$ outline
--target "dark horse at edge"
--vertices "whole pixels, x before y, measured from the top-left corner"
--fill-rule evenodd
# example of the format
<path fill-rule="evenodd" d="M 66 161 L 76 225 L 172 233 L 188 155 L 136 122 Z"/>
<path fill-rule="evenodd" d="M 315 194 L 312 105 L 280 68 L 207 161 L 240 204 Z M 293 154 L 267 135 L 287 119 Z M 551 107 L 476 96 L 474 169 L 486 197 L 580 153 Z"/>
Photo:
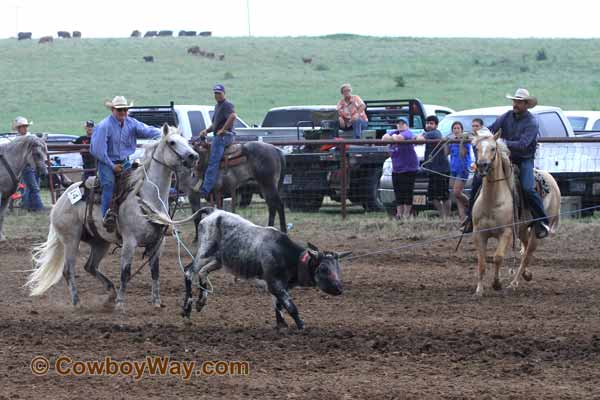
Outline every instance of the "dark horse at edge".
<path fill-rule="evenodd" d="M 245 161 L 225 166 L 222 162 L 218 177 L 212 192 L 217 200 L 217 205 L 221 205 L 223 194 L 229 193 L 232 198 L 233 212 L 237 203 L 237 189 L 253 180 L 258 186 L 260 191 L 268 206 L 268 226 L 274 226 L 276 212 L 279 216 L 280 230 L 286 234 L 287 226 L 285 218 L 284 204 L 279 194 L 279 186 L 285 164 L 285 159 L 281 150 L 270 144 L 262 142 L 248 142 L 241 144 L 232 144 L 241 147 L 241 157 L 245 158 Z M 195 169 L 186 176 L 180 177 L 181 183 L 180 189 L 187 193 L 193 213 L 201 208 L 201 197 L 199 191 L 200 183 L 208 166 L 209 148 L 205 142 L 198 142 L 193 145 L 195 150 L 200 156 Z M 200 216 L 195 219 L 197 241 L 197 228 L 200 221 Z"/>

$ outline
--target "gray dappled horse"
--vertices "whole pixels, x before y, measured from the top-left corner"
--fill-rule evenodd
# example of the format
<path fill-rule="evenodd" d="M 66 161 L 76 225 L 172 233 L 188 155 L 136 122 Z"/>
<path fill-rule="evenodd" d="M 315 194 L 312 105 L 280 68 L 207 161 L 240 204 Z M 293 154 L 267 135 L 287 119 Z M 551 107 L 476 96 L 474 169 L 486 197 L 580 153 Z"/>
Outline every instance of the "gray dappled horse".
<path fill-rule="evenodd" d="M 237 189 L 250 181 L 256 181 L 268 207 L 268 226 L 274 226 L 275 214 L 279 213 L 280 230 L 287 233 L 284 205 L 278 190 L 279 183 L 285 163 L 285 159 L 281 150 L 270 144 L 262 142 L 248 142 L 241 145 L 242 157 L 246 157 L 247 162 L 221 169 L 213 190 L 219 199 L 225 193 L 229 193 L 232 197 L 232 204 L 234 212 L 237 199 Z M 182 189 L 187 193 L 193 213 L 201 208 L 201 197 L 199 191 L 200 180 L 204 178 L 204 174 L 208 165 L 209 151 L 202 143 L 194 146 L 200 157 L 192 177 L 183 177 Z M 199 215 L 195 220 L 196 230 L 196 236 L 195 241 L 197 241 L 197 228 L 200 221 Z"/>
<path fill-rule="evenodd" d="M 159 262 L 164 236 L 164 225 L 153 224 L 146 215 L 151 214 L 162 216 L 163 220 L 170 221 L 166 208 L 173 170 L 180 164 L 192 165 L 198 158 L 197 154 L 175 128 L 164 125 L 162 137 L 156 142 L 146 146 L 142 165 L 133 171 L 127 183 L 135 186 L 119 207 L 118 226 L 121 238 L 116 233 L 108 233 L 103 226 L 100 205 L 95 204 L 92 211 L 94 224 L 99 236 L 95 237 L 85 225 L 86 218 L 86 201 L 79 201 L 72 204 L 68 196 L 69 192 L 80 190 L 81 183 L 72 184 L 55 204 L 50 215 L 50 227 L 47 241 L 34 249 L 33 260 L 36 268 L 31 274 L 27 283 L 32 295 L 41 295 L 64 276 L 69 287 L 73 305 L 77 305 L 79 301 L 75 284 L 75 268 L 80 241 L 86 241 L 91 247 L 91 252 L 84 269 L 99 280 L 109 294 L 109 302 L 116 298 L 117 305 L 123 305 L 126 287 L 130 277 L 132 261 L 136 247 L 144 247 L 150 255 L 150 265 L 152 281 L 152 303 L 160 307 Z M 114 284 L 97 269 L 100 262 L 107 252 L 111 244 L 118 244 L 122 245 L 120 261 L 121 268 L 120 287 L 117 294 Z"/>
<path fill-rule="evenodd" d="M 482 296 L 484 291 L 483 282 L 487 259 L 486 255 L 488 239 L 492 237 L 498 240 L 496 251 L 493 258 L 495 269 L 493 286 L 494 290 L 500 290 L 499 270 L 503 263 L 504 258 L 513 240 L 513 224 L 521 222 L 515 229 L 515 235 L 522 241 L 522 259 L 518 270 L 508 287 L 513 290 L 517 288 L 521 277 L 528 281 L 532 279 L 532 273 L 527 269 L 539 240 L 536 236 L 533 228 L 522 222 L 531 219 L 531 214 L 528 209 L 521 217 L 521 221 L 516 221 L 513 196 L 515 189 L 513 175 L 513 168 L 509 158 L 509 151 L 505 144 L 498 141 L 502 131 L 498 131 L 495 136 L 487 135 L 474 138 L 472 143 L 477 150 L 477 172 L 483 177 L 480 193 L 475 202 L 472 213 L 474 230 L 473 236 L 478 255 L 478 282 L 475 296 Z M 559 225 L 560 202 L 561 195 L 558 185 L 552 176 L 547 171 L 537 170 L 549 186 L 549 191 L 543 199 L 544 208 L 549 218 L 549 224 L 553 234 Z"/>
<path fill-rule="evenodd" d="M 0 241 L 5 240 L 5 236 L 3 232 L 3 225 L 5 213 L 8 205 L 10 196 L 16 191 L 22 172 L 26 165 L 35 167 L 37 174 L 41 176 L 47 175 L 48 171 L 46 161 L 46 136 L 40 138 L 34 135 L 18 136 L 10 142 L 0 146 Z"/>

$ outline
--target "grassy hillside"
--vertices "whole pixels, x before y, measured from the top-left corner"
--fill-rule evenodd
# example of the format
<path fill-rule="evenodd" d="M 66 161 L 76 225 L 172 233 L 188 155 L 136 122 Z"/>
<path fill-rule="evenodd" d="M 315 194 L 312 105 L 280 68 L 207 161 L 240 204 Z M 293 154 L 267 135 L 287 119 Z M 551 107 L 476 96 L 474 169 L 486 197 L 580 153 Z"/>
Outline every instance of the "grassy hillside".
<path fill-rule="evenodd" d="M 305 104 L 334 104 L 339 98 L 339 84 L 348 81 L 363 98 L 387 98 L 418 97 L 428 103 L 445 105 L 458 109 L 506 104 L 503 95 L 522 85 L 539 97 L 541 104 L 558 105 L 566 109 L 600 109 L 600 40 L 528 39 L 455 39 L 381 38 L 335 35 L 326 37 L 301 38 L 176 38 L 134 39 L 93 39 L 58 41 L 48 45 L 40 45 L 35 41 L 0 40 L 0 131 L 9 131 L 11 118 L 21 114 L 35 121 L 35 131 L 46 131 L 80 133 L 83 121 L 90 118 L 99 120 L 108 113 L 102 103 L 116 94 L 122 94 L 139 104 L 166 104 L 170 100 L 183 104 L 213 104 L 211 85 L 217 81 L 225 84 L 229 97 L 236 105 L 238 113 L 249 123 L 259 123 L 267 110 L 275 106 Z M 186 48 L 192 45 L 227 55 L 223 62 L 187 55 Z M 539 62 L 535 55 L 543 48 L 548 59 Z M 144 55 L 154 55 L 155 63 L 143 63 Z M 304 65 L 300 57 L 313 57 L 312 65 Z M 402 77 L 406 86 L 396 87 L 395 77 Z"/>

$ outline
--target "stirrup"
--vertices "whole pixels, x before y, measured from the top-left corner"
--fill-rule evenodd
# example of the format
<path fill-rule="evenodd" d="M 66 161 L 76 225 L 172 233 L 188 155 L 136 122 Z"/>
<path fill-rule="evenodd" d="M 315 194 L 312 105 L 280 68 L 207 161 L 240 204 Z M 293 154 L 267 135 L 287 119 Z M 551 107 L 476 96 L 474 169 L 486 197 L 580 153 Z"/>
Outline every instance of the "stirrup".
<path fill-rule="evenodd" d="M 473 232 L 473 226 L 472 219 L 468 217 L 464 220 L 464 221 L 461 226 L 462 226 L 461 232 L 464 234 L 471 233 Z"/>
<path fill-rule="evenodd" d="M 116 230 L 116 216 L 113 211 L 109 209 L 106 214 L 103 220 L 103 225 L 107 231 L 107 232 L 112 233 Z"/>
<path fill-rule="evenodd" d="M 546 238 L 549 234 L 550 233 L 550 229 L 548 225 L 544 222 L 540 222 L 536 224 L 534 228 L 536 237 L 540 239 Z"/>

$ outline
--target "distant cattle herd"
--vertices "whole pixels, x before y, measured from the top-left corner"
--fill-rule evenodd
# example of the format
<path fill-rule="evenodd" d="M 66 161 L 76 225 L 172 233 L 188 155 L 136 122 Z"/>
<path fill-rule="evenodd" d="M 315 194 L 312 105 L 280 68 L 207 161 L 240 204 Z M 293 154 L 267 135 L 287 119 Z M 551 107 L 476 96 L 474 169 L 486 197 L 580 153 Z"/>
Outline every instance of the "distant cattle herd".
<path fill-rule="evenodd" d="M 203 31 L 199 32 L 193 31 L 180 30 L 178 34 L 179 37 L 187 37 L 196 36 L 207 37 L 212 36 L 212 31 Z M 173 37 L 173 31 L 169 30 L 162 30 L 160 31 L 148 31 L 142 36 L 145 37 Z M 82 33 L 79 31 L 68 32 L 70 31 L 57 31 L 57 38 L 65 39 L 78 38 L 82 38 Z M 20 40 L 32 40 L 32 32 L 18 32 L 17 39 Z M 40 43 L 48 43 L 53 42 L 53 36 L 43 36 L 37 41 Z M 129 37 L 136 38 L 142 37 L 140 30 L 134 30 Z"/>
<path fill-rule="evenodd" d="M 191 47 L 187 48 L 187 54 L 221 61 L 225 61 L 225 54 L 212 51 L 205 50 L 196 45 Z M 201 31 L 201 32 L 181 30 L 177 33 L 179 37 L 194 37 L 198 36 L 203 37 L 208 37 L 212 36 L 212 31 Z M 147 31 L 143 36 L 144 38 L 161 37 L 173 37 L 173 31 L 169 30 L 162 30 L 158 31 Z M 82 36 L 81 31 L 73 31 L 72 33 L 68 31 L 57 31 L 57 37 L 62 39 L 81 38 Z M 19 32 L 17 38 L 19 40 L 28 40 L 32 39 L 32 32 Z M 39 38 L 38 43 L 53 43 L 53 36 L 44 36 Z M 142 33 L 138 30 L 133 30 L 130 36 L 132 38 L 142 38 Z M 144 56 L 143 58 L 145 62 L 154 62 L 154 56 Z M 304 64 L 312 64 L 312 58 L 301 57 Z"/>
<path fill-rule="evenodd" d="M 220 61 L 224 61 L 225 57 L 225 55 L 221 53 L 217 53 L 209 51 L 202 49 L 199 48 L 199 46 L 192 46 L 187 49 L 187 53 L 196 56 L 200 56 L 205 57 L 211 59 L 217 59 Z"/>

